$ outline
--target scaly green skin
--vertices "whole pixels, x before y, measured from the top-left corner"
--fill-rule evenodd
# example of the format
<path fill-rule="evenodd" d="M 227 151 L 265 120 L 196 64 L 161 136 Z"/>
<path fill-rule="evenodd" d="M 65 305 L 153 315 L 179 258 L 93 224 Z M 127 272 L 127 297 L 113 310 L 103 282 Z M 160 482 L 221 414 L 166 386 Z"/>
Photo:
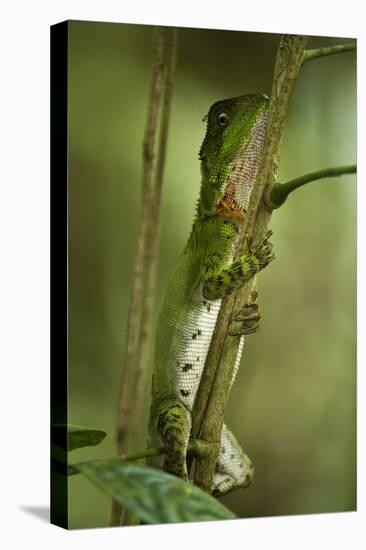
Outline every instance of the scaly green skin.
<path fill-rule="evenodd" d="M 168 452 L 164 465 L 164 469 L 188 480 L 186 456 L 191 427 L 191 412 L 222 298 L 234 290 L 267 265 L 273 258 L 272 247 L 267 238 L 237 261 L 232 261 L 236 237 L 239 229 L 244 220 L 251 190 L 254 184 L 262 153 L 268 105 L 268 98 L 257 95 L 246 95 L 217 102 L 211 107 L 207 117 L 207 132 L 200 151 L 202 182 L 197 210 L 191 234 L 180 258 L 170 277 L 166 294 L 159 316 L 155 347 L 151 413 L 149 432 L 151 445 L 158 443 L 159 437 Z M 243 453 L 231 432 L 224 426 L 222 437 L 222 446 L 212 489 L 215 495 L 223 494 L 238 486 L 244 486 L 250 483 L 253 471 L 249 458 Z M 241 334 L 253 332 L 253 326 L 249 323 L 248 331 L 244 328 Z M 253 307 L 250 311 L 249 321 L 253 322 Z M 235 368 L 235 374 L 240 360 L 240 353 Z"/>

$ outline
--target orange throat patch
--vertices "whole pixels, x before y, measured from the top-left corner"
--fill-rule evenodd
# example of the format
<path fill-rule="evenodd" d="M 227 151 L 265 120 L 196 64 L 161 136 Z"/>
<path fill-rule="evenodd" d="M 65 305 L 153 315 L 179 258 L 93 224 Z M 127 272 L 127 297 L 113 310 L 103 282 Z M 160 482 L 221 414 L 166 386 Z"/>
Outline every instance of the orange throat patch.
<path fill-rule="evenodd" d="M 216 208 L 216 213 L 220 216 L 227 218 L 232 219 L 243 224 L 244 220 L 246 211 L 242 208 L 240 206 L 236 200 L 226 194 L 218 201 Z"/>

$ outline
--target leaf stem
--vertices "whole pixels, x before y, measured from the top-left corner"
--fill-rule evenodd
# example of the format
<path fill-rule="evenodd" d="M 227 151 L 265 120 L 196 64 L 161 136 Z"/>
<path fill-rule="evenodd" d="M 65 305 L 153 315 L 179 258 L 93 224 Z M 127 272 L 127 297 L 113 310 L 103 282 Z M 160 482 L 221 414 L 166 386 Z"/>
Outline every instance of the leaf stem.
<path fill-rule="evenodd" d="M 313 181 L 330 177 L 338 177 L 342 175 L 356 173 L 357 169 L 356 165 L 346 165 L 348 166 L 333 167 L 311 172 L 289 181 L 283 184 L 277 183 L 269 187 L 266 193 L 265 198 L 266 203 L 269 208 L 274 209 L 280 207 L 286 200 L 290 193 L 302 186 Z"/>
<path fill-rule="evenodd" d="M 303 63 L 304 65 L 308 61 L 321 57 L 343 53 L 351 52 L 356 50 L 356 42 L 351 42 L 353 43 L 348 43 L 331 46 L 314 49 L 305 50 L 304 54 Z"/>
<path fill-rule="evenodd" d="M 122 461 L 132 461 L 154 457 L 162 455 L 166 453 L 166 448 L 162 447 L 153 447 L 139 450 L 114 457 L 119 459 Z M 188 452 L 189 454 L 197 457 L 202 458 L 208 454 L 209 450 L 209 444 L 205 441 L 198 439 L 190 439 L 188 446 Z M 73 464 L 68 466 L 67 473 L 68 476 L 76 475 L 81 472 L 76 468 L 77 464 Z M 61 465 L 61 461 L 55 461 L 57 465 Z"/>

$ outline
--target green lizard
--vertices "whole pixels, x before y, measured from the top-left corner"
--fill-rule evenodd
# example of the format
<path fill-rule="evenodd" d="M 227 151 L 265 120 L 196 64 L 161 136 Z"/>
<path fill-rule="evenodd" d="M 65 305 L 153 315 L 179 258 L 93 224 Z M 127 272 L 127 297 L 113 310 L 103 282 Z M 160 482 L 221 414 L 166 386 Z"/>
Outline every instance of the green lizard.
<path fill-rule="evenodd" d="M 251 191 L 255 181 L 262 155 L 268 110 L 268 97 L 259 95 L 244 95 L 214 103 L 204 120 L 207 120 L 207 131 L 199 153 L 202 179 L 200 194 L 192 230 L 187 243 L 170 277 L 167 290 L 159 316 L 155 345 L 149 437 L 149 445 L 155 445 L 160 440 L 168 451 L 163 466 L 165 470 L 188 480 L 186 456 L 191 427 L 191 413 L 222 299 L 267 265 L 274 258 L 268 236 L 254 249 L 249 247 L 249 253 L 236 261 L 232 261 L 237 233 L 244 220 Z M 228 428 L 224 424 L 221 440 L 221 448 L 212 487 L 213 494 L 222 495 L 239 486 L 250 484 L 253 472 L 251 463 Z M 259 319 L 255 304 L 250 306 L 244 313 L 242 334 L 254 332 L 253 322 Z M 244 340 L 242 335 L 235 367 L 234 378 L 238 368 Z"/>

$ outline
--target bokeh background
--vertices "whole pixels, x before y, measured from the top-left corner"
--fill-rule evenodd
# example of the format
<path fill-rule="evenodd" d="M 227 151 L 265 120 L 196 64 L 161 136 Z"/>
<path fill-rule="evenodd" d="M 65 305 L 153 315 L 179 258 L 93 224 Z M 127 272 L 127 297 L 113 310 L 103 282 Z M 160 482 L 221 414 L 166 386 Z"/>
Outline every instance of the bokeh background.
<path fill-rule="evenodd" d="M 355 175 L 313 183 L 297 191 L 272 217 L 276 260 L 260 277 L 261 332 L 247 338 L 246 351 L 231 397 L 226 420 L 256 465 L 255 480 L 249 489 L 236 491 L 221 500 L 241 517 L 346 511 L 356 508 L 356 390 L 356 180 Z M 115 424 L 125 341 L 131 271 L 139 221 L 142 141 L 150 82 L 152 54 L 152 26 L 71 21 L 70 25 L 69 54 L 69 422 L 104 429 L 109 435 L 99 447 L 72 452 L 71 461 L 112 457 L 115 453 Z M 179 29 L 178 60 L 162 204 L 162 225 L 156 313 L 170 272 L 189 234 L 200 183 L 198 151 L 206 129 L 202 119 L 213 101 L 245 93 L 270 93 L 273 65 L 280 35 L 247 32 L 192 29 Z M 356 61 L 354 53 L 318 59 L 304 66 L 292 97 L 281 154 L 279 181 L 285 181 L 312 170 L 356 162 Z M 71 528 L 107 526 L 111 500 L 80 475 L 69 479 L 69 524 Z M 343 42 L 348 39 L 311 37 L 309 48 Z M 149 406 L 149 388 L 145 400 Z"/>

